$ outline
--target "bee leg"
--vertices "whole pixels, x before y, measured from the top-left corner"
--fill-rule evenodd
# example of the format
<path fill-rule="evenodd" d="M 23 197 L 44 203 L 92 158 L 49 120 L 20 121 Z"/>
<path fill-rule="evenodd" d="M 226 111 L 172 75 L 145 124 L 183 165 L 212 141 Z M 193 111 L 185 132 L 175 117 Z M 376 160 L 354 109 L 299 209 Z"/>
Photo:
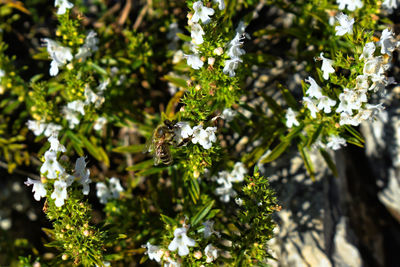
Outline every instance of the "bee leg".
<path fill-rule="evenodd" d="M 192 139 L 190 138 L 186 138 L 184 139 L 179 143 L 175 146 L 177 147 L 180 147 L 188 144 L 188 142 Z"/>

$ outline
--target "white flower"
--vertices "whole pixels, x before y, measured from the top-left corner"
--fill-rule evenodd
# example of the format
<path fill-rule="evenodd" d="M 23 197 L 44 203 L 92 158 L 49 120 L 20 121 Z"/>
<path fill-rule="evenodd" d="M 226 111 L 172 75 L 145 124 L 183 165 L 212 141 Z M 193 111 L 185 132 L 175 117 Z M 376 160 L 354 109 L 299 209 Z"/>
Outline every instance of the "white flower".
<path fill-rule="evenodd" d="M 110 78 L 106 78 L 108 79 L 103 80 L 99 85 L 97 88 L 97 89 L 101 92 L 105 91 L 110 82 Z"/>
<path fill-rule="evenodd" d="M 208 221 L 206 221 L 202 223 L 204 227 L 204 228 L 200 230 L 203 230 L 203 234 L 204 238 L 209 238 L 212 234 L 216 234 L 219 238 L 220 234 L 219 232 L 214 230 L 214 221 L 206 220 Z"/>
<path fill-rule="evenodd" d="M 233 38 L 229 44 L 228 53 L 228 55 L 231 59 L 238 58 L 246 53 L 245 52 L 245 51 L 239 47 L 244 43 L 241 41 L 243 38 L 242 34 L 238 33 L 236 33 L 235 37 Z"/>
<path fill-rule="evenodd" d="M 361 54 L 360 59 L 362 59 L 363 58 L 368 60 L 368 59 L 372 58 L 375 51 L 375 44 L 373 42 L 370 42 L 366 43 L 363 49 L 362 56 Z"/>
<path fill-rule="evenodd" d="M 381 46 L 381 54 L 386 54 L 390 56 L 392 55 L 392 53 L 396 47 L 397 48 L 400 44 L 400 43 L 396 41 L 394 37 L 394 33 L 390 30 L 388 29 L 384 29 L 382 32 L 380 40 L 378 43 L 379 46 Z"/>
<path fill-rule="evenodd" d="M 93 128 L 94 130 L 98 131 L 102 129 L 107 122 L 107 119 L 104 117 L 99 117 L 95 122 Z"/>
<path fill-rule="evenodd" d="M 85 103 L 83 101 L 79 100 L 74 100 L 76 101 L 70 102 L 67 104 L 67 108 L 73 111 L 75 111 L 81 113 L 83 115 L 85 115 L 85 109 L 84 111 Z"/>
<path fill-rule="evenodd" d="M 361 108 L 362 103 L 367 102 L 366 90 L 351 90 L 347 88 L 345 88 L 343 92 L 339 96 L 339 98 L 340 102 L 338 108 L 336 109 L 336 113 L 345 112 L 351 115 L 353 114 L 353 110 L 357 110 Z"/>
<path fill-rule="evenodd" d="M 307 96 L 312 97 L 314 97 L 318 99 L 323 96 L 322 93 L 322 92 L 320 87 L 312 77 L 308 77 L 308 79 L 305 79 L 306 82 L 310 84 L 310 86 L 306 92 Z"/>
<path fill-rule="evenodd" d="M 346 5 L 349 11 L 354 11 L 359 8 L 362 8 L 363 6 L 363 4 L 361 0 L 338 0 L 336 1 L 339 5 L 339 9 L 342 10 L 346 8 Z"/>
<path fill-rule="evenodd" d="M 333 149 L 333 150 L 337 150 L 341 148 L 342 146 L 346 146 L 346 141 L 345 139 L 338 136 L 332 135 L 329 138 L 329 142 L 327 143 L 327 147 Z"/>
<path fill-rule="evenodd" d="M 225 60 L 224 65 L 223 73 L 225 74 L 229 74 L 230 77 L 234 77 L 235 75 L 235 71 L 238 67 L 240 62 L 242 62 L 242 60 L 238 58 L 231 58 L 233 59 Z"/>
<path fill-rule="evenodd" d="M 219 11 L 220 10 L 224 10 L 225 8 L 225 4 L 224 0 L 213 0 L 214 2 L 218 4 Z"/>
<path fill-rule="evenodd" d="M 83 187 L 83 193 L 84 195 L 88 195 L 90 191 L 90 186 L 88 185 L 92 182 L 90 178 L 90 170 L 86 169 L 86 164 L 85 157 L 80 157 L 76 160 L 75 167 L 75 176 L 80 178 L 79 182 Z"/>
<path fill-rule="evenodd" d="M 50 123 L 46 125 L 46 130 L 45 128 L 44 135 L 47 137 L 49 137 L 54 134 L 54 135 L 58 136 L 59 132 L 62 128 L 62 127 L 63 126 L 52 123 Z"/>
<path fill-rule="evenodd" d="M 66 182 L 58 180 L 54 182 L 54 190 L 50 197 L 53 199 L 55 199 L 55 205 L 58 207 L 60 207 L 64 205 L 65 198 L 66 200 L 67 198 L 67 186 Z"/>
<path fill-rule="evenodd" d="M 310 97 L 303 97 L 303 101 L 306 106 L 310 111 L 311 116 L 312 118 L 316 118 L 316 113 L 320 112 L 319 111 L 319 110 L 316 105 L 317 105 L 317 101 L 309 98 Z"/>
<path fill-rule="evenodd" d="M 80 120 L 78 116 L 78 113 L 71 110 L 65 106 L 64 106 L 62 110 L 62 112 L 64 115 L 66 120 L 67 120 L 69 124 L 69 128 L 73 129 L 77 125 L 80 123 Z"/>
<path fill-rule="evenodd" d="M 235 198 L 235 202 L 238 206 L 242 206 L 243 204 L 243 200 L 240 198 Z"/>
<path fill-rule="evenodd" d="M 326 96 L 322 96 L 319 100 L 317 107 L 319 110 L 323 110 L 326 113 L 330 113 L 331 111 L 331 107 L 334 106 L 335 106 L 336 102 L 337 101 L 333 100 Z"/>
<path fill-rule="evenodd" d="M 193 127 L 193 136 L 192 141 L 194 144 L 199 143 L 204 149 L 208 149 L 211 148 L 213 142 L 216 142 L 216 137 L 215 132 L 217 128 L 215 127 L 208 127 L 204 130 L 200 124 L 199 126 L 197 126 Z"/>
<path fill-rule="evenodd" d="M 36 201 L 40 201 L 41 198 L 46 196 L 46 190 L 43 183 L 40 181 L 31 179 L 28 177 L 24 184 L 28 186 L 33 185 L 32 192 L 34 192 L 34 197 Z"/>
<path fill-rule="evenodd" d="M 340 120 L 339 124 L 342 125 L 349 125 L 358 126 L 360 123 L 360 121 L 359 121 L 348 113 L 346 112 L 342 112 L 340 115 Z"/>
<path fill-rule="evenodd" d="M 175 42 L 179 41 L 179 37 L 177 35 L 178 33 L 182 33 L 182 32 L 179 28 L 179 27 L 178 23 L 174 22 L 170 24 L 168 28 L 169 28 L 169 30 L 166 36 L 168 40 L 173 40 L 171 41 Z"/>
<path fill-rule="evenodd" d="M 189 123 L 184 121 L 182 121 L 175 124 L 176 127 L 174 128 L 175 140 L 177 144 L 179 144 L 185 139 L 189 138 L 193 133 L 193 129 L 191 128 Z"/>
<path fill-rule="evenodd" d="M 84 94 L 86 99 L 85 100 L 85 104 L 87 105 L 91 103 L 94 103 L 96 108 L 97 108 L 102 105 L 105 99 L 104 97 L 97 94 L 92 91 L 88 85 L 86 85 Z M 99 87 L 103 87 L 104 82 L 102 83 L 101 83 Z"/>
<path fill-rule="evenodd" d="M 217 183 L 221 186 L 216 188 L 215 193 L 215 194 L 220 196 L 220 200 L 225 203 L 229 202 L 231 197 L 234 197 L 238 194 L 234 191 L 233 186 L 231 180 L 232 180 L 231 175 L 231 174 L 226 171 L 222 171 L 218 173 L 218 177 L 216 179 Z"/>
<path fill-rule="evenodd" d="M 65 152 L 66 150 L 65 146 L 61 145 L 57 137 L 58 136 L 54 134 L 48 138 L 48 140 L 50 143 L 50 148 L 49 150 L 57 152 Z"/>
<path fill-rule="evenodd" d="M 113 198 L 118 199 L 120 195 L 120 193 L 124 191 L 124 188 L 121 186 L 120 181 L 120 180 L 114 177 L 112 177 L 111 179 L 110 177 L 109 184 L 110 192 Z"/>
<path fill-rule="evenodd" d="M 398 0 L 386 0 L 382 3 L 382 7 L 383 7 L 389 10 L 390 13 L 391 11 L 392 13 L 393 9 L 397 9 Z"/>
<path fill-rule="evenodd" d="M 347 33 L 352 34 L 354 21 L 354 18 L 351 19 L 346 15 L 342 13 L 340 13 L 336 18 L 338 21 L 340 25 L 335 27 L 337 37 L 338 36 L 342 36 L 346 34 Z"/>
<path fill-rule="evenodd" d="M 244 177 L 247 172 L 247 170 L 245 166 L 242 162 L 236 162 L 232 171 L 229 177 L 231 182 L 242 182 L 244 179 Z"/>
<path fill-rule="evenodd" d="M 71 61 L 73 57 L 71 53 L 71 49 L 60 45 L 56 42 L 50 39 L 46 38 L 42 40 L 47 44 L 47 50 L 49 54 L 52 59 L 50 71 L 50 75 L 52 76 L 56 76 L 59 72 L 59 68 L 67 63 L 67 61 Z"/>
<path fill-rule="evenodd" d="M 356 78 L 356 85 L 355 89 L 358 90 L 367 90 L 369 89 L 369 85 L 368 76 L 366 75 L 358 75 Z"/>
<path fill-rule="evenodd" d="M 323 52 L 321 52 L 320 57 L 323 60 L 321 69 L 323 72 L 323 78 L 326 80 L 330 79 L 329 78 L 329 74 L 335 72 L 335 70 L 332 66 L 333 62 L 333 60 L 326 58 L 323 56 Z"/>
<path fill-rule="evenodd" d="M 375 57 L 370 59 L 365 62 L 363 70 L 363 74 L 366 75 L 370 76 L 376 79 L 378 78 L 380 79 L 384 79 L 384 75 L 383 75 L 385 71 L 388 67 L 387 65 L 383 64 L 383 57 L 381 56 L 377 57 Z"/>
<path fill-rule="evenodd" d="M 59 7 L 58 8 L 57 14 L 60 15 L 66 14 L 65 13 L 67 9 L 71 9 L 73 6 L 74 5 L 66 0 L 55 0 L 55 7 Z"/>
<path fill-rule="evenodd" d="M 199 23 L 193 23 L 191 27 L 191 34 L 192 42 L 198 45 L 204 43 L 203 36 L 205 33 Z"/>
<path fill-rule="evenodd" d="M 237 113 L 238 112 L 229 108 L 227 108 L 223 110 L 221 117 L 223 119 L 227 122 L 229 122 L 233 120 Z"/>
<path fill-rule="evenodd" d="M 106 204 L 111 196 L 108 188 L 105 183 L 101 182 L 97 182 L 96 185 L 96 194 L 99 199 L 100 203 L 102 204 Z"/>
<path fill-rule="evenodd" d="M 185 56 L 187 59 L 187 65 L 188 65 L 194 69 L 199 69 L 203 66 L 204 62 L 202 61 L 201 60 L 199 56 L 195 54 L 191 55 L 185 55 Z"/>
<path fill-rule="evenodd" d="M 56 158 L 57 158 L 57 155 L 55 151 L 46 151 L 44 155 L 45 161 L 41 167 L 40 172 L 42 175 L 49 179 L 54 179 L 63 174 L 65 170 L 64 169 L 58 162 Z"/>
<path fill-rule="evenodd" d="M 99 41 L 97 37 L 96 38 L 97 34 L 95 31 L 91 30 L 86 37 L 85 42 L 83 46 L 79 48 L 78 52 L 75 56 L 75 58 L 79 59 L 86 60 L 86 58 L 91 56 L 93 52 L 97 51 L 98 50 L 98 46 L 97 45 Z"/>
<path fill-rule="evenodd" d="M 148 242 L 147 243 L 145 246 L 147 248 L 147 252 L 146 252 L 150 260 L 154 260 L 158 262 L 161 262 L 161 257 L 163 256 L 164 252 L 159 246 L 153 245 Z"/>
<path fill-rule="evenodd" d="M 294 126 L 292 125 L 298 126 L 300 125 L 296 118 L 297 115 L 295 111 L 294 111 L 290 108 L 289 107 L 285 116 L 286 120 L 286 125 L 288 128 L 292 128 Z"/>
<path fill-rule="evenodd" d="M 214 10 L 212 8 L 208 8 L 203 5 L 202 1 L 198 1 L 193 4 L 193 8 L 195 12 L 192 17 L 191 20 L 193 22 L 197 22 L 200 20 L 205 24 L 209 23 L 210 21 L 210 17 L 208 16 L 212 16 L 214 14 Z"/>
<path fill-rule="evenodd" d="M 192 239 L 187 236 L 187 228 L 183 227 L 175 229 L 174 234 L 174 238 L 169 245 L 168 248 L 170 251 L 174 251 L 178 249 L 178 255 L 180 256 L 184 256 L 189 254 L 189 248 L 187 247 L 191 247 L 195 246 L 195 240 Z"/>
<path fill-rule="evenodd" d="M 33 130 L 34 135 L 38 136 L 42 134 L 45 129 L 47 125 L 41 121 L 32 120 L 28 120 L 27 124 L 28 130 L 29 128 L 32 132 Z"/>
<path fill-rule="evenodd" d="M 207 263 L 211 263 L 212 262 L 218 258 L 218 252 L 217 248 L 212 245 L 213 244 L 208 244 L 205 249 L 204 251 L 207 258 L 206 261 Z"/>

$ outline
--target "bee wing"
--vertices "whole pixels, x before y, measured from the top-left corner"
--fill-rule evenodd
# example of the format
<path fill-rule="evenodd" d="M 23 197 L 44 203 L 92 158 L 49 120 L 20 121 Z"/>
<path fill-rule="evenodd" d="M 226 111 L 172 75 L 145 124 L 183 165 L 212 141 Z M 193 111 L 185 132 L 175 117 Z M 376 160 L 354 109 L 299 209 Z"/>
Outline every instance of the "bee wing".
<path fill-rule="evenodd" d="M 144 148 L 142 152 L 143 153 L 145 153 L 150 152 L 150 153 L 154 151 L 154 145 L 153 136 L 154 136 L 152 133 L 151 137 L 149 137 L 146 141 L 146 143 Z"/>

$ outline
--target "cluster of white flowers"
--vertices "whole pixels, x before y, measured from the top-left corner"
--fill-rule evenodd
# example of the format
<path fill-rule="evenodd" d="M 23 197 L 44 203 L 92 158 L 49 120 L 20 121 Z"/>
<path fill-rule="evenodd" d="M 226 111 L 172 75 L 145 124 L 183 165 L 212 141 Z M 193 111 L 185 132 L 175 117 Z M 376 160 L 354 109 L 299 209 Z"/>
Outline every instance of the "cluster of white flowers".
<path fill-rule="evenodd" d="M 177 144 L 181 143 L 185 139 L 191 137 L 191 141 L 195 144 L 199 144 L 205 149 L 209 149 L 212 147 L 212 143 L 216 142 L 217 139 L 215 133 L 217 129 L 216 127 L 208 127 L 204 130 L 202 125 L 195 126 L 191 128 L 189 123 L 184 121 L 176 123 L 175 134 L 175 140 Z"/>
<path fill-rule="evenodd" d="M 322 92 L 321 88 L 312 77 L 308 77 L 305 81 L 309 83 L 310 85 L 309 89 L 305 92 L 307 96 L 303 98 L 304 103 L 310 111 L 311 117 L 316 118 L 316 114 L 320 111 L 322 110 L 326 113 L 330 113 L 332 111 L 331 107 L 335 106 L 336 102 L 336 101 L 322 94 Z"/>
<path fill-rule="evenodd" d="M 180 258 L 189 254 L 189 247 L 194 247 L 196 244 L 195 240 L 191 238 L 186 234 L 189 228 L 189 225 L 184 224 L 183 226 L 174 230 L 174 238 L 170 243 L 168 247 L 168 251 L 177 251 Z M 164 249 L 159 246 L 148 243 L 142 247 L 147 248 L 147 254 L 150 260 L 154 260 L 160 263 L 164 260 L 164 266 L 181 266 L 179 259 L 176 261 L 171 258 L 169 253 Z M 214 246 L 212 244 L 208 244 L 204 249 L 204 253 L 206 257 L 206 262 L 210 263 L 218 258 L 218 249 Z M 202 230 L 205 238 L 209 238 L 214 232 L 220 238 L 220 234 L 213 229 L 214 221 L 207 221 L 203 223 L 204 227 Z"/>
<path fill-rule="evenodd" d="M 78 158 L 76 162 L 74 175 L 68 174 L 63 167 L 57 160 L 57 153 L 66 151 L 65 147 L 59 142 L 56 134 L 52 134 L 48 140 L 50 142 L 50 146 L 49 150 L 45 152 L 44 157 L 45 160 L 40 169 L 41 176 L 44 182 L 47 179 L 57 179 L 54 183 L 54 190 L 50 197 L 55 200 L 55 205 L 59 207 L 63 206 L 65 201 L 68 197 L 67 193 L 67 189 L 76 179 L 83 187 L 83 194 L 88 195 L 90 190 L 89 185 L 91 181 L 89 177 L 90 171 L 86 167 L 85 157 Z M 28 186 L 33 185 L 34 198 L 38 201 L 42 198 L 46 196 L 46 191 L 45 184 L 41 181 L 35 180 L 28 178 L 25 184 Z"/>
<path fill-rule="evenodd" d="M 362 8 L 363 6 L 363 2 L 360 0 L 338 0 L 336 1 L 339 6 L 339 9 L 342 10 L 347 8 L 350 11 L 354 11 L 359 8 Z"/>
<path fill-rule="evenodd" d="M 235 197 L 237 194 L 235 190 L 233 188 L 233 183 L 243 182 L 246 172 L 247 174 L 247 170 L 242 162 L 237 162 L 234 166 L 233 170 L 230 173 L 226 171 L 222 171 L 218 173 L 218 176 L 214 176 L 213 175 L 212 180 L 216 181 L 220 186 L 216 188 L 215 193 L 220 196 L 220 200 L 223 202 L 229 202 L 231 197 Z"/>
<path fill-rule="evenodd" d="M 60 15 L 66 14 L 65 13 L 67 9 L 71 9 L 73 6 L 73 4 L 66 0 L 55 0 L 55 7 L 59 7 L 58 8 L 57 14 Z"/>
<path fill-rule="evenodd" d="M 201 21 L 203 25 L 210 23 L 211 19 L 210 18 L 214 13 L 214 9 L 210 8 L 204 6 L 202 1 L 197 1 L 193 3 L 193 7 L 194 13 L 192 17 L 190 18 L 188 23 L 191 28 L 192 45 L 191 47 L 194 54 L 190 55 L 184 55 L 187 59 L 187 64 L 194 69 L 199 69 L 203 67 L 204 63 L 201 59 L 197 50 L 197 46 L 204 42 L 203 36 L 205 33 L 203 29 L 200 24 Z"/>
<path fill-rule="evenodd" d="M 124 190 L 120 183 L 120 180 L 114 177 L 111 177 L 109 181 L 109 186 L 108 186 L 103 182 L 97 182 L 96 184 L 97 196 L 99 199 L 100 203 L 105 204 L 111 199 L 118 199 L 120 195 L 120 193 L 124 191 Z"/>
<path fill-rule="evenodd" d="M 49 137 L 53 134 L 54 134 L 58 135 L 59 131 L 63 128 L 61 127 L 63 126 L 52 123 L 46 123 L 43 121 L 28 120 L 27 125 L 28 129 L 29 129 L 37 136 L 43 134 L 47 137 Z"/>
<path fill-rule="evenodd" d="M 363 74 L 358 76 L 356 79 L 356 87 L 352 89 L 345 88 L 343 92 L 339 96 L 340 102 L 336 112 L 340 114 L 340 125 L 345 125 L 347 124 L 357 126 L 363 121 L 369 119 L 373 119 L 383 108 L 382 104 L 373 105 L 368 103 L 367 92 L 370 91 L 376 92 L 380 90 L 383 91 L 386 86 L 390 84 L 392 80 L 386 77 L 385 73 L 389 66 L 388 62 L 391 60 L 392 53 L 400 44 L 400 43 L 395 40 L 393 32 L 386 28 L 382 33 L 379 41 L 375 44 L 371 42 L 365 44 L 362 54 L 360 57 L 364 62 Z M 380 51 L 382 55 L 378 56 L 374 56 L 376 45 L 381 47 Z"/>
<path fill-rule="evenodd" d="M 354 18 L 351 18 L 351 19 L 346 15 L 342 13 L 340 13 L 340 14 L 336 16 L 336 18 L 338 21 L 340 25 L 335 27 L 337 37 L 338 36 L 342 36 L 348 33 L 351 34 L 352 34 L 353 30 Z"/>
<path fill-rule="evenodd" d="M 70 48 L 64 47 L 55 41 L 48 38 L 43 39 L 43 40 L 47 47 L 47 50 L 52 60 L 49 72 L 51 76 L 56 76 L 59 72 L 59 68 L 65 65 L 68 61 L 72 61 L 74 57 L 72 53 Z M 97 45 L 99 41 L 97 35 L 94 31 L 90 31 L 87 36 L 83 45 L 79 48 L 78 52 L 75 56 L 75 58 L 79 59 L 83 61 L 88 57 L 92 55 L 92 52 L 97 51 L 98 49 Z M 64 3 L 68 3 L 70 2 L 60 0 Z"/>
<path fill-rule="evenodd" d="M 236 29 L 236 33 L 235 37 L 229 42 L 227 50 L 228 50 L 227 55 L 228 55 L 230 59 L 226 60 L 225 60 L 223 72 L 231 77 L 235 76 L 235 71 L 238 67 L 239 65 L 242 61 L 240 57 L 245 54 L 245 50 L 241 49 L 241 45 L 243 44 L 242 40 L 244 39 L 246 35 L 244 31 L 245 31 L 245 25 L 243 21 L 241 21 Z"/>

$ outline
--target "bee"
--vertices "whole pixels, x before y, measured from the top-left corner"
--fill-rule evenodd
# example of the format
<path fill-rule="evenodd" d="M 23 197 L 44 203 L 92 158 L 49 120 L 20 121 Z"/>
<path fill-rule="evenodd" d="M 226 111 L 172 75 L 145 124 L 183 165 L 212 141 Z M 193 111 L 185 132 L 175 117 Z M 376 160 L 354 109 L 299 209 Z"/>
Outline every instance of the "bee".
<path fill-rule="evenodd" d="M 161 162 L 166 165 L 170 165 L 173 161 L 173 158 L 170 150 L 170 146 L 175 144 L 174 137 L 175 139 L 175 131 L 176 127 L 175 123 L 169 120 L 165 120 L 161 125 L 157 126 L 153 133 L 152 137 L 149 144 L 146 146 L 148 147 L 147 151 L 153 153 L 154 160 L 154 164 L 157 165 Z"/>

